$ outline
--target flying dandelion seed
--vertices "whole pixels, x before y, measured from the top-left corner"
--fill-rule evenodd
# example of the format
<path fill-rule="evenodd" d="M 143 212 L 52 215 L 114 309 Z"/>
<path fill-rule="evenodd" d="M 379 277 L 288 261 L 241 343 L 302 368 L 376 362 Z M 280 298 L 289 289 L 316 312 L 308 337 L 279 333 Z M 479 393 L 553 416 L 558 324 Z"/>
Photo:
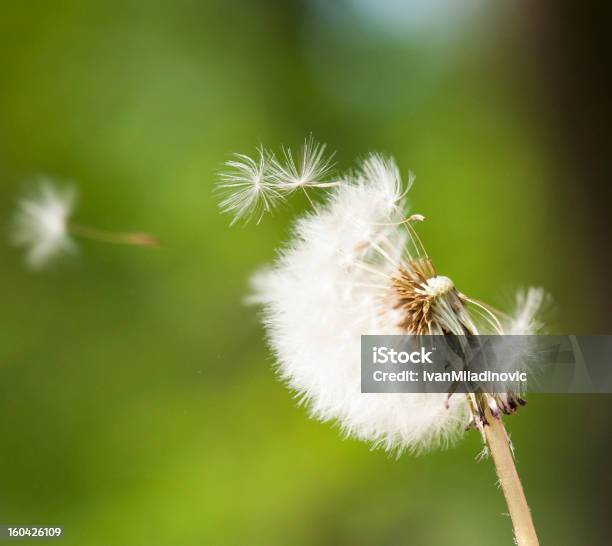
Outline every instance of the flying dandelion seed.
<path fill-rule="evenodd" d="M 40 269 L 53 260 L 64 254 L 75 253 L 77 248 L 75 243 L 68 233 L 68 221 L 74 209 L 76 198 L 76 191 L 73 185 L 62 188 L 57 187 L 48 179 L 43 179 L 30 194 L 19 201 L 18 208 L 14 218 L 11 239 L 14 245 L 25 248 L 25 258 L 28 265 L 34 269 Z"/>
<path fill-rule="evenodd" d="M 325 156 L 326 146 L 309 137 L 305 141 L 297 156 L 288 148 L 283 149 L 280 159 L 260 146 L 256 160 L 244 154 L 235 154 L 235 159 L 224 163 L 225 170 L 220 173 L 220 182 L 216 189 L 223 196 L 219 206 L 222 213 L 228 213 L 233 215 L 231 226 L 241 220 L 260 222 L 264 214 L 271 212 L 278 203 L 292 193 L 301 189 L 312 205 L 308 190 L 314 188 L 331 188 L 337 186 L 339 182 L 326 180 L 333 167 L 333 154 Z"/>
<path fill-rule="evenodd" d="M 77 193 L 74 185 L 59 185 L 49 178 L 42 178 L 19 201 L 13 220 L 10 239 L 13 244 L 24 249 L 26 264 L 34 270 L 39 270 L 68 254 L 75 254 L 79 249 L 73 237 L 77 236 L 110 243 L 153 247 L 158 245 L 157 239 L 152 235 L 144 233 L 113 233 L 74 223 L 71 219 L 75 208 Z"/>
<path fill-rule="evenodd" d="M 271 177 L 279 189 L 289 192 L 312 187 L 324 188 L 333 186 L 337 184 L 326 180 L 334 166 L 332 154 L 326 157 L 325 153 L 326 145 L 317 143 L 312 137 L 308 137 L 305 141 L 299 153 L 295 157 L 290 148 L 284 148 L 280 160 L 272 155 L 270 166 Z"/>
<path fill-rule="evenodd" d="M 406 194 L 415 179 L 411 174 L 407 187 L 403 186 L 398 168 L 393 159 L 374 154 L 363 161 L 358 171 L 340 182 L 327 182 L 325 187 L 332 187 L 327 202 L 296 221 L 292 238 L 282 251 L 276 263 L 253 278 L 254 293 L 250 301 L 262 304 L 269 343 L 276 357 L 279 375 L 307 406 L 312 416 L 320 420 L 338 422 L 344 434 L 399 453 L 405 450 L 421 453 L 454 443 L 471 426 L 477 427 L 491 448 L 500 476 L 509 474 L 499 466 L 513 464 L 504 454 L 509 453 L 509 440 L 499 417 L 500 412 L 511 413 L 525 401 L 513 393 L 452 395 L 441 394 L 361 393 L 360 340 L 362 335 L 420 334 L 466 336 L 481 334 L 530 334 L 538 326 L 535 317 L 543 298 L 541 289 L 530 289 L 517 297 L 517 308 L 511 317 L 459 292 L 450 278 L 438 274 L 412 224 L 425 218 L 417 213 L 406 219 Z M 502 479 L 519 544 L 534 544 L 535 534 L 522 489 L 511 494 L 507 491 L 521 481 L 509 482 Z M 301 171 L 275 169 L 289 180 L 297 180 Z M 321 162 L 321 149 L 307 156 Z M 324 165 L 307 169 L 309 173 L 326 170 Z M 293 155 L 286 153 L 289 164 Z"/>
<path fill-rule="evenodd" d="M 259 148 L 257 161 L 243 154 L 235 154 L 235 159 L 225 163 L 226 170 L 222 172 L 220 176 L 222 181 L 217 189 L 224 197 L 219 206 L 224 213 L 232 213 L 234 217 L 231 223 L 233 224 L 242 219 L 246 220 L 255 219 L 256 223 L 259 223 L 263 215 L 272 211 L 276 203 L 281 199 L 282 195 L 271 177 L 268 164 L 270 160 L 263 148 Z"/>

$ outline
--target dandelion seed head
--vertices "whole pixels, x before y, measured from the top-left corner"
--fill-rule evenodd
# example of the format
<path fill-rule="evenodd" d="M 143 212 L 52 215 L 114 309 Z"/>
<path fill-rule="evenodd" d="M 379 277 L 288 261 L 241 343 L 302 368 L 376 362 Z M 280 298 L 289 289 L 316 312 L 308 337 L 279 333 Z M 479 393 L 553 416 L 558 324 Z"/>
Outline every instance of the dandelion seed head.
<path fill-rule="evenodd" d="M 390 158 L 373 153 L 365 159 L 356 171 L 332 188 L 325 203 L 296 220 L 290 242 L 281 251 L 276 262 L 253 278 L 251 302 L 261 304 L 269 343 L 276 357 L 278 374 L 315 419 L 337 423 L 345 435 L 368 441 L 387 450 L 420 452 L 453 444 L 475 418 L 468 397 L 440 394 L 361 393 L 361 335 L 500 333 L 503 327 L 493 312 L 459 292 L 450 278 L 438 274 L 410 222 L 424 220 L 418 213 L 406 218 L 406 193 L 415 177 L 411 174 L 407 185 L 403 185 L 396 163 Z M 531 323 L 536 307 L 533 296 L 525 298 L 514 321 L 514 325 Z"/>
<path fill-rule="evenodd" d="M 42 179 L 36 185 L 31 192 L 20 200 L 12 222 L 11 240 L 14 245 L 25 249 L 26 263 L 34 269 L 40 269 L 63 254 L 76 252 L 76 246 L 68 233 L 68 221 L 74 207 L 76 199 L 76 192 L 73 186 L 68 186 L 60 188 L 49 179 Z"/>

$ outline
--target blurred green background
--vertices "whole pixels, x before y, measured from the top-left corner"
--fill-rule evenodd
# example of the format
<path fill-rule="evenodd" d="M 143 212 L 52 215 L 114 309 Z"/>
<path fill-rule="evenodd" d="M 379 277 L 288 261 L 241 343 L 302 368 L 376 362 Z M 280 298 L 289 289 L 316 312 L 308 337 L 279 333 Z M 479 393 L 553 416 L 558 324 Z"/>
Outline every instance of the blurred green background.
<path fill-rule="evenodd" d="M 428 216 L 420 232 L 440 272 L 452 277 L 461 290 L 504 308 L 518 286 L 545 285 L 557 303 L 549 328 L 556 332 L 609 333 L 609 290 L 604 266 L 610 249 L 602 244 L 602 217 L 596 177 L 580 176 L 586 158 L 572 144 L 572 112 L 586 127 L 599 116 L 586 79 L 580 96 L 557 84 L 568 69 L 558 45 L 567 30 L 551 22 L 555 4 L 546 1 L 533 10 L 526 2 L 350 0 L 342 1 L 62 1 L 0 3 L 0 222 L 5 233 L 24 182 L 41 173 L 79 182 L 80 200 L 75 220 L 103 229 L 153 231 L 164 243 L 158 252 L 81 241 L 80 256 L 44 273 L 31 273 L 4 236 L 0 248 L 0 524 L 64 525 L 66 545 L 484 545 L 512 543 L 511 526 L 491 462 L 475 463 L 481 440 L 472 431 L 457 448 L 421 457 L 392 458 L 359 442 L 342 440 L 333 426 L 312 422 L 274 376 L 256 310 L 242 306 L 250 273 L 271 259 L 304 203 L 298 200 L 258 225 L 228 228 L 229 218 L 219 216 L 213 189 L 220 165 L 235 151 L 250 153 L 258 145 L 298 145 L 309 132 L 336 151 L 339 169 L 350 168 L 371 149 L 394 154 L 403 172 L 417 173 L 411 208 Z M 517 450 L 518 464 L 542 544 L 608 544 L 610 397 L 538 396 L 518 415 L 507 420 Z"/>

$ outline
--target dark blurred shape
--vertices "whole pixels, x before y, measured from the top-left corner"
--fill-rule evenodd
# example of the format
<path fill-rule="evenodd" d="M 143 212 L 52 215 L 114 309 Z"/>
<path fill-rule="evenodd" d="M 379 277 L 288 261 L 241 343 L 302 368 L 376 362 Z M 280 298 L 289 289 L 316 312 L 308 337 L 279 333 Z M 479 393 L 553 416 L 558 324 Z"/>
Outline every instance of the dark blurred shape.
<path fill-rule="evenodd" d="M 612 64 L 610 60 L 610 35 L 609 24 L 612 19 L 612 4 L 604 2 L 545 1 L 536 3 L 523 1 L 516 40 L 528 49 L 527 56 L 521 47 L 514 50 L 521 56 L 524 68 L 533 74 L 531 79 L 543 94 L 553 132 L 562 147 L 558 155 L 564 159 L 562 182 L 579 188 L 574 212 L 564 220 L 570 230 L 573 223 L 586 225 L 590 233 L 589 247 L 597 276 L 590 289 L 597 291 L 602 302 L 596 322 L 608 334 L 612 329 L 612 285 L 609 281 L 612 264 L 610 225 L 612 162 L 612 149 L 609 130 L 612 126 Z M 576 262 L 575 267 L 580 268 L 581 264 Z"/>
<path fill-rule="evenodd" d="M 602 304 L 592 311 L 598 315 L 594 322 L 606 333 L 612 332 L 612 285 L 610 281 L 612 262 L 610 227 L 612 163 L 612 149 L 609 130 L 612 126 L 612 64 L 610 60 L 610 22 L 612 18 L 612 4 L 604 2 L 545 1 L 537 3 L 522 1 L 522 15 L 517 39 L 528 47 L 527 68 L 536 76 L 535 83 L 545 95 L 549 108 L 550 122 L 562 148 L 558 154 L 565 159 L 563 184 L 578 186 L 575 210 L 565 219 L 570 230 L 573 223 L 585 224 L 589 235 L 588 247 L 594 266 L 593 271 L 596 276 L 589 287 L 576 287 L 576 290 L 595 290 Z M 593 413 L 594 426 L 609 440 L 607 448 L 601 449 L 588 474 L 592 481 L 591 488 L 599 493 L 598 497 L 587 499 L 577 497 L 575 502 L 586 502 L 593 514 L 594 532 L 598 544 L 607 543 L 612 535 L 612 523 L 609 517 L 610 493 L 612 485 L 609 469 L 609 457 L 612 435 L 612 427 L 608 418 L 610 397 L 598 397 Z M 582 263 L 576 263 L 575 267 L 580 268 Z"/>

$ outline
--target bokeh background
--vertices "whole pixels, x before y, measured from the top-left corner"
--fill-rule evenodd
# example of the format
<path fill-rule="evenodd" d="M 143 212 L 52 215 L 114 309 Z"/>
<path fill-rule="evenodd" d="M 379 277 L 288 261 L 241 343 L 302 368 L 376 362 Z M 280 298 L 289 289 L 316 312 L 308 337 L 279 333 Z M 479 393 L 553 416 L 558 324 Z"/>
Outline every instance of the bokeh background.
<path fill-rule="evenodd" d="M 223 0 L 0 2 L 0 223 L 4 234 L 23 185 L 40 173 L 78 182 L 81 197 L 75 220 L 102 228 L 154 232 L 164 243 L 157 252 L 82 241 L 80 256 L 42 273 L 29 272 L 4 235 L 0 247 L 0 524 L 64 525 L 66 545 L 471 545 L 512 544 L 511 526 L 491 462 L 475 463 L 481 440 L 472 432 L 453 450 L 397 460 L 360 442 L 342 440 L 333 426 L 312 422 L 275 377 L 255 310 L 242 305 L 251 272 L 271 259 L 305 202 L 297 200 L 257 226 L 228 228 L 229 218 L 220 216 L 213 190 L 217 170 L 232 152 L 252 152 L 257 145 L 298 145 L 309 132 L 335 150 L 341 170 L 372 149 L 394 154 L 402 170 L 417 173 L 411 207 L 429 218 L 420 231 L 439 270 L 453 278 L 460 289 L 503 308 L 519 286 L 545 285 L 555 300 L 550 331 L 610 334 L 611 318 L 608 179 L 612 171 L 608 129 L 611 124 L 605 26 L 610 16 L 589 3 L 461 0 L 227 1 Z M 539 396 L 507 422 L 517 449 L 518 464 L 543 545 L 609 544 L 611 397 Z"/>

